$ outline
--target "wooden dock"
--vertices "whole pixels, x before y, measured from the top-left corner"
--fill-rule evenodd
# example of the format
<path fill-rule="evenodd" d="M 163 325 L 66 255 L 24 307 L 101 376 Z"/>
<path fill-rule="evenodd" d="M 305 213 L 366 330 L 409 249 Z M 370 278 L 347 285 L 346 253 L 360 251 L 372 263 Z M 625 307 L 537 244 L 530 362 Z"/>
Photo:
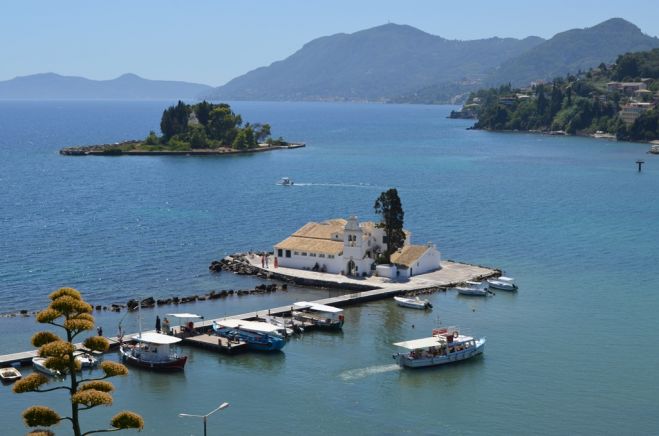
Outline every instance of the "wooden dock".
<path fill-rule="evenodd" d="M 207 332 L 202 334 L 188 337 L 183 339 L 183 344 L 192 346 L 208 350 L 215 351 L 227 354 L 233 354 L 247 350 L 247 343 L 243 341 L 232 341 L 227 338 L 209 334 Z"/>

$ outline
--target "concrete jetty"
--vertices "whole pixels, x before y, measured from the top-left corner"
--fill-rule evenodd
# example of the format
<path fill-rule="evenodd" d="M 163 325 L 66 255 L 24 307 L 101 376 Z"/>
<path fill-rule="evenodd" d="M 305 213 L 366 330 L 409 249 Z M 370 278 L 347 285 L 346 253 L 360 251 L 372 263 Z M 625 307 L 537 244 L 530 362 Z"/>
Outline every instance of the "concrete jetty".
<path fill-rule="evenodd" d="M 396 295 L 409 294 L 450 288 L 470 280 L 476 281 L 500 275 L 501 271 L 497 269 L 451 261 L 441 261 L 441 269 L 412 277 L 404 281 L 399 281 L 378 277 L 349 277 L 341 275 L 286 268 L 274 268 L 274 260 L 269 261 L 269 268 L 261 268 L 260 263 L 260 256 L 240 255 L 227 256 L 225 260 L 231 264 L 237 262 L 248 267 L 250 272 L 261 277 L 286 281 L 306 286 L 318 286 L 326 288 L 337 288 L 357 291 L 343 295 L 312 301 L 315 303 L 343 307 L 376 300 L 390 298 Z M 221 352 L 235 352 L 245 348 L 245 344 L 218 342 L 218 337 L 207 335 L 213 320 L 231 319 L 252 320 L 266 315 L 279 316 L 290 313 L 292 309 L 292 304 L 283 306 L 195 322 L 194 327 L 197 334 L 183 338 L 183 344 Z M 36 350 L 0 355 L 0 367 L 16 364 L 28 365 L 37 354 Z M 109 338 L 112 348 L 118 347 L 118 338 Z M 123 336 L 128 339 L 138 333 Z"/>

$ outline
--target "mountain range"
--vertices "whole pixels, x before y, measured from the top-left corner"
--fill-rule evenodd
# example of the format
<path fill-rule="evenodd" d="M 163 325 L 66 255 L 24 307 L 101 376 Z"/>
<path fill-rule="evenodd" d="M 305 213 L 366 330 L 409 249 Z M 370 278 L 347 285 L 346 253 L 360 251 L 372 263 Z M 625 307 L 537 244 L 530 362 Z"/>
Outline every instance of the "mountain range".
<path fill-rule="evenodd" d="M 483 87 L 510 83 L 516 86 L 523 86 L 537 80 L 547 80 L 613 61 L 621 54 L 659 47 L 659 39 L 646 35 L 635 25 L 620 18 L 613 18 L 589 28 L 574 29 L 559 33 L 547 40 L 533 35 L 522 39 L 496 37 L 476 40 L 451 40 L 436 36 L 407 25 L 387 24 L 349 34 L 343 33 L 313 39 L 289 57 L 235 78 L 217 88 L 194 83 L 149 80 L 128 73 L 111 80 L 92 80 L 49 73 L 20 77 L 0 82 L 0 99 L 183 99 L 303 101 L 364 101 L 418 103 L 435 103 L 458 102 L 471 91 Z"/>
<path fill-rule="evenodd" d="M 641 51 L 659 47 L 659 39 L 643 34 L 638 27 L 620 18 L 613 18 L 590 28 L 569 30 L 558 34 L 548 40 L 537 37 L 528 37 L 524 39 L 494 38 L 466 41 L 444 39 L 405 25 L 389 24 L 349 34 L 339 34 L 315 39 L 284 60 L 249 72 L 232 80 L 207 95 L 214 99 L 245 100 L 353 100 L 434 103 L 447 102 L 481 86 L 491 86 L 505 83 L 526 84 L 534 80 L 544 80 L 593 67 L 602 62 L 609 63 L 625 52 Z"/>
<path fill-rule="evenodd" d="M 53 73 L 45 73 L 18 77 L 13 79 L 0 82 L 0 99 L 125 99 L 129 100 L 138 99 L 182 99 L 195 98 L 204 93 L 210 92 L 213 88 L 207 85 L 186 82 L 174 81 L 148 80 L 133 74 L 125 74 L 111 80 L 93 80 L 81 77 L 64 76 Z"/>

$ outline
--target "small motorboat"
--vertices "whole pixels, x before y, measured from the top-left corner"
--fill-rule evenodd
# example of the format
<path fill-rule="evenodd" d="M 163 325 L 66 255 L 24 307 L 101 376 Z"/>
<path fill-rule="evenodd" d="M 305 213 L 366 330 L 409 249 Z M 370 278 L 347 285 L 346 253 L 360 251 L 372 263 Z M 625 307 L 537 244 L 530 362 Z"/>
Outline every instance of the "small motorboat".
<path fill-rule="evenodd" d="M 90 353 L 83 351 L 78 351 L 74 353 L 74 357 L 75 361 L 79 363 L 81 368 L 95 368 L 98 364 L 98 359 Z"/>
<path fill-rule="evenodd" d="M 501 277 L 489 279 L 487 280 L 489 287 L 501 290 L 512 291 L 516 291 L 518 288 L 515 283 L 514 278 L 503 276 L 499 276 Z"/>
<path fill-rule="evenodd" d="M 455 327 L 449 328 L 432 330 L 433 335 L 430 337 L 395 343 L 393 345 L 409 350 L 404 353 L 397 353 L 392 356 L 401 367 L 408 367 L 413 368 L 435 366 L 465 360 L 482 354 L 484 350 L 486 338 L 476 338 L 460 334 Z"/>
<path fill-rule="evenodd" d="M 417 296 L 413 298 L 394 296 L 393 298 L 399 306 L 404 307 L 424 310 L 425 309 L 432 309 L 432 305 L 429 300 L 425 299 L 421 299 Z"/>
<path fill-rule="evenodd" d="M 293 180 L 288 177 L 282 177 L 277 183 L 278 185 L 285 186 L 293 186 L 294 184 Z"/>
<path fill-rule="evenodd" d="M 8 367 L 4 368 L 0 368 L 0 378 L 3 383 L 11 383 L 17 380 L 21 379 L 22 375 L 16 368 L 12 367 Z"/>
<path fill-rule="evenodd" d="M 35 370 L 43 373 L 50 376 L 55 377 L 61 377 L 63 376 L 61 372 L 47 367 L 45 365 L 47 358 L 39 357 L 32 358 L 32 363 Z"/>
<path fill-rule="evenodd" d="M 344 323 L 343 309 L 337 308 L 332 306 L 309 302 L 303 301 L 294 303 L 291 314 L 293 319 L 302 322 L 303 325 L 328 330 L 341 330 Z"/>
<path fill-rule="evenodd" d="M 479 282 L 470 281 L 466 281 L 464 286 L 459 286 L 455 288 L 460 295 L 473 296 L 487 296 L 493 293 L 488 289 L 486 284 Z"/>

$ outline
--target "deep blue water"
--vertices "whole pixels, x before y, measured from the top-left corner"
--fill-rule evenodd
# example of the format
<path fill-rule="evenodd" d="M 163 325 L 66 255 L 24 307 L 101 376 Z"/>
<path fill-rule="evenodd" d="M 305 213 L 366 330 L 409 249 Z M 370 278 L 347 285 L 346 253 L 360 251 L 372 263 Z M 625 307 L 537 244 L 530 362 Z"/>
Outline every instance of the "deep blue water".
<path fill-rule="evenodd" d="M 500 292 L 489 300 L 464 299 L 450 292 L 431 296 L 435 309 L 431 314 L 405 311 L 386 301 L 349 308 L 343 335 L 305 334 L 275 356 L 245 355 L 233 359 L 193 349 L 186 373 L 170 377 L 136 371 L 118 381 L 114 407 L 92 412 L 90 422 L 125 408 L 137 409 L 148 421 L 144 434 L 200 434 L 201 423 L 175 417 L 179 412 L 205 413 L 224 400 L 233 406 L 210 419 L 216 430 L 229 434 L 268 433 L 371 434 L 659 434 L 657 368 L 659 364 L 656 273 L 659 269 L 659 158 L 645 154 L 648 145 L 523 134 L 499 134 L 466 130 L 470 122 L 445 119 L 451 107 L 304 103 L 234 103 L 233 108 L 249 121 L 271 122 L 274 135 L 307 142 L 305 149 L 235 157 L 60 157 L 56 151 L 63 146 L 107 142 L 143 136 L 156 127 L 165 102 L 0 102 L 0 313 L 45 306 L 47 293 L 61 286 L 76 286 L 91 303 L 106 304 L 141 296 L 190 295 L 216 289 L 252 287 L 257 279 L 207 274 L 208 262 L 234 251 L 268 248 L 308 221 L 351 215 L 372 220 L 374 199 L 385 189 L 397 186 L 406 212 L 405 222 L 417 244 L 433 240 L 446 258 L 500 267 L 518 279 L 521 288 L 517 296 Z M 462 365 L 428 371 L 400 371 L 391 365 L 392 342 L 424 336 L 439 323 L 489 337 L 485 357 Z M 300 298 L 327 297 L 328 291 L 292 288 L 289 292 L 181 307 L 211 317 L 282 305 Z M 14 395 L 2 387 L 0 421 L 13 435 L 24 431 L 19 414 L 28 403 L 57 404 L 46 395 Z M 2 353 L 28 349 L 29 333 L 37 329 L 33 317 L 22 319 L 0 319 Z M 118 317 L 104 312 L 97 317 L 109 335 Z M 299 186 L 283 188 L 274 184 L 282 176 L 291 176 Z M 635 160 L 647 160 L 643 173 L 636 173 Z M 151 320 L 168 309 L 144 313 Z"/>

